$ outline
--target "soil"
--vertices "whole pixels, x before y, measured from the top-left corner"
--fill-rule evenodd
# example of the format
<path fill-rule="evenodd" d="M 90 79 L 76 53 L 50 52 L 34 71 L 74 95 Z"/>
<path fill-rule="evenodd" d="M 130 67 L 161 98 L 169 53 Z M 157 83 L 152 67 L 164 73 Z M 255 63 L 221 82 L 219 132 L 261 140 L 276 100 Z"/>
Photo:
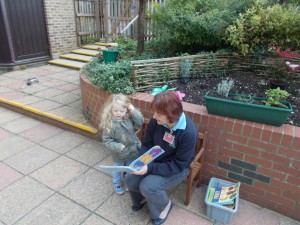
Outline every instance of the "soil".
<path fill-rule="evenodd" d="M 235 83 L 229 92 L 238 93 L 260 97 L 265 97 L 265 91 L 270 89 L 270 78 L 263 77 L 255 75 L 251 73 L 234 73 L 226 76 L 220 77 L 214 77 L 191 79 L 187 84 L 183 84 L 179 81 L 173 82 L 169 84 L 168 88 L 176 88 L 176 90 L 185 93 L 185 96 L 182 101 L 205 106 L 206 102 L 204 97 L 206 92 L 212 90 L 217 90 L 217 85 L 223 80 L 228 79 L 232 79 Z M 296 80 L 292 80 L 288 81 L 285 90 L 291 93 L 287 100 L 292 104 L 293 110 L 286 123 L 299 127 L 300 127 L 300 79 Z"/>

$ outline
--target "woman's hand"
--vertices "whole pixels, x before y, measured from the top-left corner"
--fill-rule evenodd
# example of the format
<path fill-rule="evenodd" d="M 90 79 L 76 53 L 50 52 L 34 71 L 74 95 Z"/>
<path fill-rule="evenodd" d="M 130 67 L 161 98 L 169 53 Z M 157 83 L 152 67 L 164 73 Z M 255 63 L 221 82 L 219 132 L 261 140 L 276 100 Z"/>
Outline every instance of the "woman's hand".
<path fill-rule="evenodd" d="M 142 175 L 146 174 L 148 170 L 148 166 L 146 165 L 142 167 L 139 171 L 135 171 L 131 172 L 131 174 L 138 175 Z"/>

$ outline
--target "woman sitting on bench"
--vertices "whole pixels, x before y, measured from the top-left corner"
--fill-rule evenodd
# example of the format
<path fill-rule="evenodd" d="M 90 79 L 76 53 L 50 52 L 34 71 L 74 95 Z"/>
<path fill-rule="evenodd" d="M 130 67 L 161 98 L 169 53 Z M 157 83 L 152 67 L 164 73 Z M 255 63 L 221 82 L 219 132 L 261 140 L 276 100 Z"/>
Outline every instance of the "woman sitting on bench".
<path fill-rule="evenodd" d="M 143 143 L 138 155 L 139 156 L 143 154 L 149 149 L 157 144 L 166 152 L 150 163 L 137 172 L 132 172 L 125 177 L 125 182 L 128 188 L 133 203 L 132 208 L 133 211 L 138 211 L 147 203 L 153 225 L 159 225 L 165 222 L 172 208 L 172 203 L 167 195 L 166 190 L 174 187 L 183 181 L 189 173 L 189 164 L 193 161 L 195 153 L 195 147 L 197 142 L 198 134 L 196 127 L 192 120 L 184 113 L 182 103 L 174 91 L 167 91 L 155 95 L 154 99 L 151 105 L 154 114 L 148 125 Z"/>

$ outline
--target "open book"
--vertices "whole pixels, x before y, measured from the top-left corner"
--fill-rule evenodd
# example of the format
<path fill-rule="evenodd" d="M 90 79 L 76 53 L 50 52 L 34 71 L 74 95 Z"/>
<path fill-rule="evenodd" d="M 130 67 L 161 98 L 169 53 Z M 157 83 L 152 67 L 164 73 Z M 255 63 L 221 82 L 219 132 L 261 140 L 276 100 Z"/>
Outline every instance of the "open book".
<path fill-rule="evenodd" d="M 140 170 L 143 166 L 148 164 L 158 157 L 159 156 L 164 153 L 164 150 L 159 146 L 154 146 L 142 155 L 136 159 L 128 166 L 103 166 L 101 165 L 99 166 L 102 171 L 115 172 L 127 172 L 136 171 Z"/>
<path fill-rule="evenodd" d="M 237 183 L 231 186 L 226 187 L 222 187 L 210 188 L 209 192 L 208 201 L 209 202 L 222 205 L 230 205 L 234 204 L 234 200 L 236 197 L 238 193 L 240 185 L 240 182 Z"/>

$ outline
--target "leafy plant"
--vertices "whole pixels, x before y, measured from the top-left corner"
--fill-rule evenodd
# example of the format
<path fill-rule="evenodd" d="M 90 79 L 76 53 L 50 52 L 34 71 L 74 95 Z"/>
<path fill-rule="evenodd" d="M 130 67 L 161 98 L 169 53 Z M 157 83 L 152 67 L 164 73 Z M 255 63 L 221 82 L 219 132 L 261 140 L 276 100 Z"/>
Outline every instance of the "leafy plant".
<path fill-rule="evenodd" d="M 276 106 L 284 108 L 288 108 L 287 106 L 280 102 L 283 101 L 290 95 L 287 91 L 279 89 L 278 87 L 277 89 L 269 89 L 265 92 L 267 99 L 267 100 L 262 101 L 264 102 L 266 106 Z"/>
<path fill-rule="evenodd" d="M 217 92 L 219 95 L 227 98 L 230 90 L 234 83 L 234 81 L 232 80 L 222 80 L 221 83 L 218 84 L 217 88 Z"/>
<path fill-rule="evenodd" d="M 110 92 L 115 93 L 119 93 L 130 94 L 135 92 L 134 88 L 130 80 L 130 76 L 131 68 L 130 62 L 123 60 L 124 61 L 108 64 L 99 62 L 99 59 L 94 59 L 91 63 L 87 65 L 84 69 L 85 74 L 89 77 L 92 83 L 101 88 Z"/>
<path fill-rule="evenodd" d="M 163 5 L 156 5 L 152 18 L 155 20 L 155 33 L 158 33 L 159 38 L 164 39 L 168 39 L 168 42 L 172 43 L 174 49 L 175 48 L 191 52 L 198 51 L 203 48 L 210 49 L 215 49 L 224 46 L 224 36 L 227 28 L 238 17 L 239 13 L 244 12 L 247 8 L 253 4 L 254 0 L 242 0 L 238 1 L 234 0 L 220 0 L 216 1 L 198 0 L 167 0 Z"/>
<path fill-rule="evenodd" d="M 234 99 L 234 100 L 247 103 L 252 103 L 256 100 L 252 98 L 254 97 L 253 96 L 244 94 L 239 94 L 235 96 Z"/>
<path fill-rule="evenodd" d="M 300 20 L 300 14 L 296 5 L 288 4 L 290 5 L 283 5 L 275 4 L 270 6 L 270 2 L 267 0 L 257 0 L 254 6 L 250 8 L 244 13 L 240 14 L 234 25 L 229 26 L 226 33 L 228 43 L 229 43 L 241 53 L 245 55 L 252 53 L 261 48 L 267 49 L 270 44 L 273 44 L 285 48 L 300 49 L 300 28 L 299 24 Z"/>

